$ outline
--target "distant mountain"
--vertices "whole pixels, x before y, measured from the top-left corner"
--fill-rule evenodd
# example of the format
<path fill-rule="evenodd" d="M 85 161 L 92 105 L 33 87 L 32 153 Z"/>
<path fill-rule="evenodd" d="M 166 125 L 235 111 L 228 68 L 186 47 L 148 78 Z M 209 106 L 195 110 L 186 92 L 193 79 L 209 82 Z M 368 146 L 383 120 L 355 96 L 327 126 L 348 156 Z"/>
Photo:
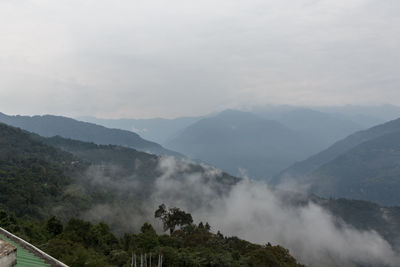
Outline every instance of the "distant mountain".
<path fill-rule="evenodd" d="M 277 120 L 286 126 L 299 132 L 303 132 L 312 137 L 314 141 L 319 143 L 322 150 L 335 142 L 348 136 L 348 135 L 364 129 L 364 127 L 350 120 L 342 118 L 338 118 L 330 114 L 304 108 L 302 109 L 297 109 L 280 115 L 276 120 Z"/>
<path fill-rule="evenodd" d="M 180 156 L 178 153 L 168 150 L 156 143 L 143 139 L 137 134 L 130 131 L 115 129 L 110 129 L 96 124 L 79 121 L 66 117 L 49 115 L 39 116 L 10 116 L 0 113 L 0 122 L 35 133 L 45 137 L 59 136 L 83 141 L 106 145 L 110 144 L 124 146 L 134 148 L 138 150 L 160 155 L 169 155 Z"/>
<path fill-rule="evenodd" d="M 136 222 L 141 224 L 145 218 L 144 202 L 155 201 L 149 198 L 155 191 L 155 181 L 167 171 L 162 168 L 163 161 L 174 164 L 175 168 L 173 173 L 168 173 L 171 179 L 183 180 L 187 177 L 195 176 L 205 183 L 211 182 L 217 186 L 215 193 L 224 194 L 229 188 L 240 180 L 222 172 L 171 157 L 165 158 L 124 147 L 109 145 L 101 145 L 58 137 L 46 138 L 0 123 L 0 208 L 14 213 L 18 216 L 26 216 L 36 218 L 44 218 L 54 215 L 66 220 L 72 217 L 83 217 L 93 220 L 106 221 L 117 231 L 130 231 L 138 225 L 121 220 L 120 213 L 124 216 L 137 217 Z M 201 205 L 194 200 L 192 205 Z M 108 213 L 103 210 L 108 207 Z M 101 207 L 101 212 L 96 208 Z M 151 206 L 160 203 L 152 203 Z"/>
<path fill-rule="evenodd" d="M 334 143 L 355 132 L 365 129 L 364 124 L 360 124 L 344 116 L 335 115 L 307 108 L 302 108 L 292 107 L 290 110 L 288 106 L 286 109 L 280 108 L 255 111 L 257 112 L 255 113 L 264 118 L 278 121 L 289 128 L 306 135 L 313 139 L 314 144 L 318 149 L 319 151 L 325 149 Z"/>
<path fill-rule="evenodd" d="M 93 222 L 106 221 L 115 232 L 137 230 L 148 217 L 148 209 L 152 211 L 150 217 L 154 216 L 154 207 L 159 204 L 156 199 L 151 198 L 160 182 L 165 182 L 165 175 L 173 176 L 171 186 L 181 186 L 179 181 L 183 179 L 197 179 L 201 177 L 202 181 L 216 186 L 212 193 L 227 194 L 239 179 L 203 166 L 186 162 L 182 167 L 177 161 L 175 167 L 166 158 L 167 170 L 160 168 L 162 158 L 125 147 L 106 145 L 99 145 L 59 137 L 45 138 L 0 123 L 0 208 L 15 214 L 19 217 L 45 219 L 55 214 L 65 221 L 72 217 L 85 218 Z M 392 245 L 397 246 L 400 239 L 400 208 L 386 208 L 369 202 L 345 200 L 325 199 L 314 197 L 298 197 L 294 194 L 286 192 L 292 196 L 283 198 L 295 205 L 307 205 L 310 200 L 328 209 L 339 219 L 359 229 L 374 230 L 386 238 Z M 186 195 L 197 208 L 210 203 L 208 192 L 200 192 L 195 196 L 196 190 L 190 189 L 190 195 Z M 188 194 L 184 188 L 180 188 L 182 194 Z"/>
<path fill-rule="evenodd" d="M 345 118 L 350 119 L 362 125 L 371 127 L 374 125 L 382 124 L 382 123 L 393 120 L 400 117 L 400 107 L 387 104 L 386 105 L 370 106 L 361 106 L 353 105 L 337 106 L 325 107 L 321 106 L 315 109 L 324 112 L 334 115 L 339 115 Z"/>
<path fill-rule="evenodd" d="M 400 131 L 400 119 L 398 119 L 361 131 L 357 132 L 337 142 L 328 148 L 314 155 L 303 161 L 296 163 L 281 173 L 278 178 L 281 179 L 285 177 L 290 177 L 303 176 L 310 173 L 318 168 L 324 164 L 334 159 L 349 150 L 364 142 L 368 141 L 386 134 L 395 133 Z"/>
<path fill-rule="evenodd" d="M 249 109 L 254 113 L 269 119 L 279 120 L 279 117 L 283 114 L 298 110 L 311 110 L 325 114 L 337 119 L 339 119 L 354 123 L 361 126 L 366 129 L 374 126 L 375 125 L 381 124 L 400 117 L 400 107 L 390 105 L 368 106 L 345 105 L 343 106 L 300 106 L 278 105 L 268 105 L 264 106 L 256 106 Z"/>
<path fill-rule="evenodd" d="M 283 125 L 278 122 L 264 119 L 252 113 L 232 110 L 227 110 L 215 116 L 204 118 L 183 130 L 181 134 L 166 144 L 166 146 L 171 149 L 183 153 L 191 158 L 198 159 L 215 166 L 234 175 L 241 175 L 241 169 L 245 171 L 251 178 L 262 179 L 269 178 L 291 164 L 310 155 L 318 150 L 312 139 Z"/>
<path fill-rule="evenodd" d="M 331 161 L 325 164 L 307 176 L 307 180 L 311 185 L 310 191 L 325 197 L 331 196 L 366 200 L 386 205 L 400 205 L 400 132 L 390 133 L 363 143 L 350 150 Z"/>
<path fill-rule="evenodd" d="M 201 119 L 201 117 L 182 117 L 174 119 L 155 118 L 149 119 L 106 119 L 91 117 L 81 117 L 80 120 L 101 125 L 106 127 L 126 130 L 135 132 L 139 134 L 146 139 L 159 143 L 163 145 L 168 141 L 174 137 L 182 130 L 191 124 Z"/>
<path fill-rule="evenodd" d="M 62 260 L 71 266 L 130 266 L 132 251 L 144 250 L 163 253 L 163 262 L 167 265 L 176 266 L 177 258 L 185 266 L 198 265 L 199 261 L 204 265 L 219 265 L 228 266 L 234 262 L 232 257 L 227 257 L 235 247 L 237 265 L 249 266 L 271 264 L 277 266 L 302 266 L 289 254 L 288 250 L 280 246 L 268 246 L 253 244 L 235 237 L 225 237 L 219 232 L 213 233 L 202 224 L 192 224 L 192 216 L 186 218 L 185 228 L 174 235 L 157 235 L 153 227 L 147 221 L 140 208 L 152 209 L 161 203 L 149 203 L 150 199 L 146 192 L 151 192 L 152 185 L 161 174 L 158 165 L 159 157 L 123 147 L 99 145 L 57 137 L 47 139 L 4 124 L 0 123 L 0 226 L 29 241 L 42 250 Z M 205 184 L 207 176 L 205 169 L 198 165 L 185 164 L 185 169 L 176 174 L 179 179 L 192 175 L 203 175 Z M 229 183 L 235 183 L 238 179 L 222 174 L 213 173 L 222 189 L 229 190 Z M 22 266 L 43 266 L 32 262 L 17 262 Z M 82 221 L 83 217 L 88 218 L 90 222 Z M 71 150 L 71 154 L 62 150 Z M 210 244 L 214 252 L 210 253 Z M 202 247 L 198 246 L 200 238 Z M 150 217 L 154 217 L 153 209 Z M 90 216 L 91 211 L 96 217 Z M 182 249 L 188 250 L 181 254 Z M 138 235 L 132 234 L 134 230 Z M 103 222 L 109 222 L 110 226 Z"/>
<path fill-rule="evenodd" d="M 317 154 L 304 161 L 295 164 L 280 174 L 274 182 L 276 184 L 286 180 L 294 180 L 299 183 L 311 185 L 309 191 L 326 197 L 342 197 L 372 201 L 387 205 L 399 205 L 400 203 L 400 129 L 400 119 L 399 119 L 371 128 L 367 130 L 358 132 L 336 143 L 328 149 Z"/>

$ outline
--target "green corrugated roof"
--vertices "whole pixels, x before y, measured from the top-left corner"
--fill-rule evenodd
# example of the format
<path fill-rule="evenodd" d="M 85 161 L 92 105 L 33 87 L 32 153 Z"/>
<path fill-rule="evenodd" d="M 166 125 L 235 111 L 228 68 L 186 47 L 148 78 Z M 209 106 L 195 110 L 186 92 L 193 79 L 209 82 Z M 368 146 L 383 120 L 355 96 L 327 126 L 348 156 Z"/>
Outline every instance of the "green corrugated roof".
<path fill-rule="evenodd" d="M 1 234 L 0 235 L 0 239 L 2 239 L 10 243 L 16 247 L 17 247 L 17 263 L 14 267 L 44 267 L 51 266 L 50 264 L 46 264 L 44 260 L 36 256 L 30 252 Z"/>

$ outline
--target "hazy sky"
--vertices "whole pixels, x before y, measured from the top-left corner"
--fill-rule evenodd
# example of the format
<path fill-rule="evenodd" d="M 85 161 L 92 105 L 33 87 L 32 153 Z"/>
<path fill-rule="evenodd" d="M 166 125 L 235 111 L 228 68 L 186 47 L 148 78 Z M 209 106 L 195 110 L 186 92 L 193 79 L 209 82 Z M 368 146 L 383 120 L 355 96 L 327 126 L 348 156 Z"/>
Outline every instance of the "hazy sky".
<path fill-rule="evenodd" d="M 73 116 L 88 115 L 107 117 L 167 117 L 202 114 L 225 108 L 268 103 L 308 105 L 373 104 L 390 103 L 400 106 L 400 0 L 205 0 L 200 1 L 180 0 L 0 0 L 0 111 L 12 114 L 38 114 L 49 113 Z"/>

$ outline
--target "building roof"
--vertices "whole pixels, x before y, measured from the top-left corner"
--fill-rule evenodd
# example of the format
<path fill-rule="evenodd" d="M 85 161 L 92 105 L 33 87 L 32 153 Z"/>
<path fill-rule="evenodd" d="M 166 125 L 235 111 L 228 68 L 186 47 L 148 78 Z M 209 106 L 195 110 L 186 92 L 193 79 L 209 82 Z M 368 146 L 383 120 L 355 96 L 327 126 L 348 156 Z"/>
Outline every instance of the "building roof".
<path fill-rule="evenodd" d="M 1 258 L 8 255 L 13 252 L 16 251 L 17 248 L 8 242 L 1 239 L 0 240 L 0 258 Z"/>
<path fill-rule="evenodd" d="M 11 244 L 9 245 L 15 249 L 16 247 L 17 249 L 17 264 L 13 267 L 44 267 L 51 266 L 50 264 L 46 264 L 44 260 L 36 256 L 32 253 L 22 247 L 9 239 L 5 236 L 1 234 L 0 235 L 0 243 L 1 241 L 2 240 L 7 242 L 1 242 Z M 1 244 L 0 247 L 1 249 Z"/>

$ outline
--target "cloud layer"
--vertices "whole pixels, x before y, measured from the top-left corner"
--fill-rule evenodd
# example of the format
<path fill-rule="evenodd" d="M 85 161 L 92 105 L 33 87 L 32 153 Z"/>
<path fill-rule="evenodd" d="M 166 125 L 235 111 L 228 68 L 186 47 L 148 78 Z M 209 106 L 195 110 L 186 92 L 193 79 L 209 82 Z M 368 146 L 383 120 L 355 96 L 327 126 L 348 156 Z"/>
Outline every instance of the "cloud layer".
<path fill-rule="evenodd" d="M 222 108 L 264 103 L 310 104 L 386 103 L 399 104 L 400 95 L 397 71 L 400 63 L 398 48 L 400 44 L 398 11 L 400 3 L 394 0 L 382 1 L 307 0 L 285 1 L 272 0 L 204 1 L 197 2 L 180 0 L 118 1 L 93 0 L 77 1 L 24 0 L 20 1 L 2 0 L 0 4 L 0 33 L 2 40 L 0 47 L 0 103 L 5 113 L 54 113 L 74 116 L 81 115 L 146 117 L 202 114 Z"/>
<path fill-rule="evenodd" d="M 204 178 L 199 172 L 179 179 L 175 174 L 186 164 L 172 159 L 165 159 L 159 164 L 164 173 L 156 181 L 156 189 L 152 195 L 153 203 L 165 203 L 171 206 L 177 206 L 193 213 L 195 219 L 209 222 L 214 231 L 221 230 L 224 234 L 237 236 L 261 244 L 270 243 L 284 245 L 301 262 L 311 266 L 356 266 L 356 264 L 369 264 L 373 266 L 397 266 L 400 262 L 399 256 L 383 238 L 373 231 L 360 231 L 344 224 L 319 206 L 310 202 L 306 205 L 293 205 L 288 203 L 285 195 L 272 190 L 264 183 L 245 179 L 236 185 L 226 194 L 217 194 L 215 190 L 217 186 L 215 180 L 219 173 L 211 168 L 206 172 L 205 176 L 214 178 L 205 183 Z"/>
<path fill-rule="evenodd" d="M 94 166 L 88 169 L 88 176 L 91 187 L 96 186 L 115 195 L 113 203 L 99 203 L 82 215 L 85 219 L 108 222 L 116 232 L 138 231 L 144 222 L 150 222 L 162 232 L 162 223 L 154 218 L 154 212 L 162 202 L 171 207 L 178 207 L 191 213 L 196 222 L 209 222 L 212 232 L 220 231 L 227 236 L 236 236 L 260 244 L 272 243 L 284 246 L 302 263 L 312 266 L 398 266 L 400 262 L 398 248 L 394 248 L 375 231 L 360 231 L 348 225 L 319 206 L 298 195 L 294 195 L 288 191 L 272 190 L 263 182 L 244 179 L 238 183 L 226 182 L 224 186 L 221 182 L 223 178 L 220 170 L 204 165 L 200 168 L 194 169 L 190 161 L 165 157 L 158 162 L 157 171 L 161 174 L 152 181 L 140 181 L 139 177 L 133 175 L 117 179 L 113 177 L 121 168 L 114 166 Z"/>

